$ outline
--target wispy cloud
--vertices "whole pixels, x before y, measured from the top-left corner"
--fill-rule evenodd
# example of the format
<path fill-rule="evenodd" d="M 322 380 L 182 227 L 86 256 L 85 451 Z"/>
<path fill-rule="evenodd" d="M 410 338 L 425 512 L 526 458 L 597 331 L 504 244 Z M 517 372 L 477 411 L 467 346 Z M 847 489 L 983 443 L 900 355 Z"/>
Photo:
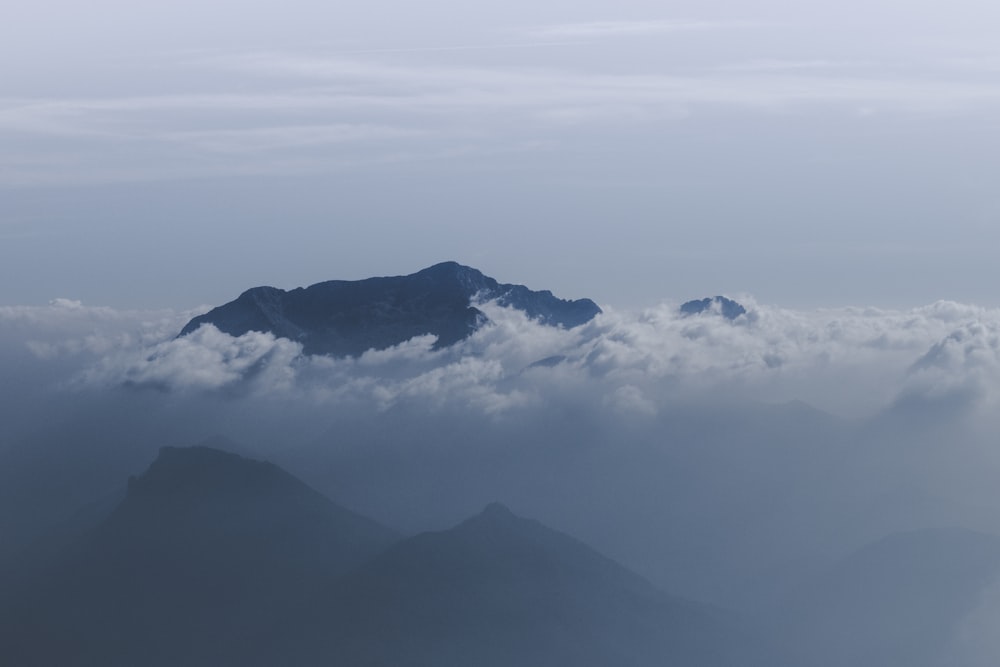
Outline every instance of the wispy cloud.
<path fill-rule="evenodd" d="M 538 38 L 558 39 L 563 38 L 591 38 L 625 36 L 656 35 L 685 32 L 708 31 L 755 28 L 769 25 L 763 23 L 747 21 L 715 21 L 691 19 L 681 19 L 667 20 L 617 20 L 564 23 L 533 27 L 525 30 L 525 34 Z"/>
<path fill-rule="evenodd" d="M 224 129 L 185 131 L 164 135 L 166 139 L 186 143 L 207 151 L 232 152 L 259 152 L 304 147 L 317 147 L 329 144 L 395 139 L 424 136 L 426 132 L 403 128 L 360 124 L 329 124 L 268 127 L 260 127 L 245 129 Z"/>
<path fill-rule="evenodd" d="M 854 114 L 860 109 L 933 116 L 970 113 L 1000 107 L 1000 85 L 988 77 L 976 79 L 879 75 L 879 70 L 827 60 L 753 60 L 731 66 L 648 73 L 595 71 L 578 68 L 448 65 L 435 61 L 286 53 L 247 53 L 206 57 L 186 64 L 214 83 L 215 92 L 63 98 L 0 98 L 0 136 L 11 149 L 0 156 L 0 184 L 108 181 L 240 173 L 297 172 L 347 162 L 372 164 L 403 155 L 492 152 L 511 145 L 530 146 L 552 138 L 552 127 L 620 127 L 673 122 L 706 108 L 734 113 L 807 112 L 821 106 Z M 253 92 L 226 92 L 219 80 Z"/>
<path fill-rule="evenodd" d="M 785 72 L 808 71 L 828 71 L 862 67 L 866 63 L 820 59 L 757 59 L 743 62 L 733 63 L 717 67 L 716 69 L 723 72 Z"/>
<path fill-rule="evenodd" d="M 331 97 L 309 94 L 314 102 L 386 109 L 452 112 L 518 110 L 531 114 L 579 107 L 591 109 L 609 104 L 621 109 L 637 106 L 674 111 L 680 106 L 717 105 L 746 109 L 782 108 L 786 111 L 797 105 L 837 105 L 878 104 L 896 112 L 958 112 L 1000 103 L 1000 86 L 991 80 L 958 81 L 936 78 L 878 76 L 877 71 L 866 71 L 863 76 L 836 72 L 846 64 L 827 60 L 784 60 L 754 61 L 711 70 L 682 74 L 595 73 L 571 69 L 463 67 L 435 65 L 402 65 L 371 61 L 278 54 L 250 54 L 217 59 L 208 64 L 248 74 L 279 76 L 343 86 L 340 92 Z"/>

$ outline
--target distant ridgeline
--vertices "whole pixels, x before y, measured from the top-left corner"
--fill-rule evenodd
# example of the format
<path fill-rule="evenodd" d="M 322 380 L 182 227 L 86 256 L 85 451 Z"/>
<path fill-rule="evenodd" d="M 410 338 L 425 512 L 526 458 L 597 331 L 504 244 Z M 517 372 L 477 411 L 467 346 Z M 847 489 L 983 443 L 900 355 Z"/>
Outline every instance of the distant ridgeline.
<path fill-rule="evenodd" d="M 323 354 L 335 356 L 356 356 L 371 348 L 386 349 L 419 335 L 432 334 L 437 336 L 436 348 L 446 347 L 466 338 L 487 321 L 486 315 L 470 304 L 473 298 L 488 300 L 523 311 L 527 316 L 545 325 L 571 328 L 584 324 L 603 311 L 590 299 L 566 300 L 555 297 L 550 291 L 533 291 L 522 285 L 501 284 L 477 270 L 454 262 L 444 262 L 407 276 L 377 277 L 354 281 L 333 280 L 287 291 L 272 287 L 258 287 L 247 290 L 236 299 L 189 321 L 178 336 L 188 335 L 204 324 L 211 324 L 227 334 L 238 336 L 251 331 L 266 332 L 302 343 L 305 354 Z"/>

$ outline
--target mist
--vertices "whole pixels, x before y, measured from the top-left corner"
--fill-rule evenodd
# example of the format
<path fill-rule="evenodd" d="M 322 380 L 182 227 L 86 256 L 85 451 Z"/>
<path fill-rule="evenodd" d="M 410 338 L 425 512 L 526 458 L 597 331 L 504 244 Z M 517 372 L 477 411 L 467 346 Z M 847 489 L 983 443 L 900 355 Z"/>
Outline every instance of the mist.
<path fill-rule="evenodd" d="M 684 317 L 671 301 L 633 312 L 612 309 L 574 330 L 540 325 L 513 309 L 479 303 L 490 322 L 455 346 L 434 350 L 434 336 L 420 336 L 392 348 L 346 358 L 302 355 L 300 344 L 257 331 L 233 337 L 207 325 L 183 339 L 175 337 L 186 321 L 203 310 L 126 311 L 58 299 L 47 306 L 0 308 L 0 345 L 6 377 L 2 392 L 3 556 L 10 559 L 122 492 L 127 476 L 141 473 L 161 448 L 207 442 L 278 464 L 341 504 L 408 534 L 448 528 L 492 501 L 566 531 L 673 593 L 739 610 L 759 618 L 781 618 L 792 603 L 818 610 L 825 599 L 804 594 L 866 546 L 903 532 L 956 529 L 1000 534 L 995 440 L 1000 362 L 1000 311 L 944 301 L 905 311 L 859 308 L 791 310 L 740 298 L 748 312 L 731 321 L 714 312 Z M 958 611 L 943 643 L 955 651 L 990 645 L 976 630 L 991 611 L 991 570 L 980 603 Z M 836 642 L 820 636 L 817 647 Z"/>

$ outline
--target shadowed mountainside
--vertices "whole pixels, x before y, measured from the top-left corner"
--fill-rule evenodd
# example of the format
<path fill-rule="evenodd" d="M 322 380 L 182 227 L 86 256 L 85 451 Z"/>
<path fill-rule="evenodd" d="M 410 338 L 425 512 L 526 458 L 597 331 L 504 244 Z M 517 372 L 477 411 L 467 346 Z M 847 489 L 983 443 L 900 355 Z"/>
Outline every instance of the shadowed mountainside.
<path fill-rule="evenodd" d="M 226 656 L 233 646 L 306 598 L 317 585 L 327 584 L 399 539 L 393 531 L 337 505 L 276 466 L 205 447 L 164 448 L 145 474 L 130 480 L 127 496 L 105 521 L 69 545 L 41 575 L 26 583 L 2 625 L 7 636 L 0 637 L 0 663 L 70 665 L 177 665 L 212 664 Z"/>

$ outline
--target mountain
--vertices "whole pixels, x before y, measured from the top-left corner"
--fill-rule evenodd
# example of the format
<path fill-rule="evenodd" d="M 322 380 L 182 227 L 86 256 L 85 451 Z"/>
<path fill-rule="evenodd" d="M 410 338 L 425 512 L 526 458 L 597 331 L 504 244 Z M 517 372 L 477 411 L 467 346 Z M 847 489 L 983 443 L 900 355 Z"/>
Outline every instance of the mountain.
<path fill-rule="evenodd" d="M 449 530 L 421 534 L 401 542 L 330 589 L 305 616 L 293 619 L 289 626 L 293 639 L 276 645 L 296 647 L 296 654 L 274 656 L 273 664 L 320 665 L 336 654 L 341 664 L 444 667 L 476 666 L 577 667 L 752 664 L 762 653 L 727 612 L 663 594 L 640 577 L 574 539 L 531 520 L 520 518 L 500 504 L 492 504 L 478 515 Z"/>
<path fill-rule="evenodd" d="M 970 639 L 963 636 L 967 623 L 979 610 L 987 613 L 987 632 L 994 633 L 996 608 L 985 606 L 1000 577 L 1000 537 L 959 528 L 942 528 L 896 533 L 861 548 L 805 583 L 787 602 L 779 624 L 798 645 L 801 665 L 817 667 L 907 665 L 911 667 L 932 667 L 967 664 L 962 645 Z"/>
<path fill-rule="evenodd" d="M 180 336 L 188 335 L 204 324 L 210 324 L 235 337 L 251 331 L 267 332 L 302 343 L 305 353 L 339 356 L 357 356 L 369 349 L 385 349 L 420 335 L 431 334 L 437 336 L 436 348 L 446 347 L 466 338 L 486 321 L 485 315 L 471 304 L 472 299 L 495 300 L 501 305 L 516 308 L 543 324 L 571 328 L 586 323 L 602 311 L 589 298 L 570 301 L 557 298 L 548 291 L 533 291 L 522 285 L 502 284 L 475 269 L 452 262 L 444 262 L 407 276 L 379 277 L 356 281 L 333 280 L 287 291 L 272 287 L 257 287 L 246 291 L 235 300 L 194 318 L 182 329 Z"/>
<path fill-rule="evenodd" d="M 252 634 L 307 598 L 315 587 L 332 582 L 399 539 L 393 531 L 337 505 L 276 466 L 206 447 L 167 448 L 143 475 L 130 480 L 126 497 L 106 520 L 64 550 L 55 563 L 22 587 L 0 622 L 0 664 L 85 665 L 213 665 Z"/>
<path fill-rule="evenodd" d="M 0 664 L 114 667 L 325 665 L 405 667 L 508 666 L 639 667 L 681 664 L 691 667 L 776 664 L 734 614 L 662 593 L 642 578 L 576 540 L 494 504 L 454 528 L 400 540 L 394 532 L 333 503 L 276 466 L 203 446 L 191 448 L 165 448 L 144 474 L 130 480 L 124 500 L 101 523 L 63 548 L 59 557 L 0 600 Z"/>
<path fill-rule="evenodd" d="M 740 316 L 746 314 L 746 310 L 742 305 L 735 301 L 723 296 L 717 296 L 713 297 L 689 301 L 681 305 L 680 311 L 684 316 L 700 314 L 706 312 L 719 314 L 729 320 L 734 320 Z"/>

